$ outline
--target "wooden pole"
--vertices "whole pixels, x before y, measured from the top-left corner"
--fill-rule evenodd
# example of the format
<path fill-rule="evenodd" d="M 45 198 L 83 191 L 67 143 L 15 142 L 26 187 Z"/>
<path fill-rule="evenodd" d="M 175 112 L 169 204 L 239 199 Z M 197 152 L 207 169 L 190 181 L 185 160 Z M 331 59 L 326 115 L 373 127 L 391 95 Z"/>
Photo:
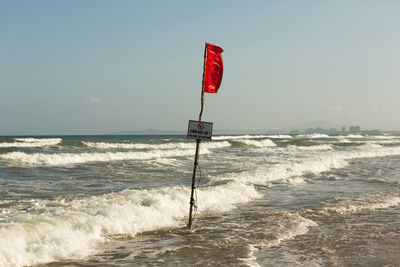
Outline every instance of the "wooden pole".
<path fill-rule="evenodd" d="M 204 90 L 205 80 L 207 57 L 207 51 L 208 43 L 205 43 L 204 59 L 203 62 L 203 74 L 202 83 L 201 100 L 201 110 L 199 116 L 199 121 L 201 121 L 202 120 L 202 116 L 204 108 Z"/>
<path fill-rule="evenodd" d="M 193 211 L 193 207 L 195 204 L 194 196 L 195 184 L 196 172 L 198 164 L 198 158 L 200 143 L 201 139 L 197 139 L 196 142 L 196 150 L 195 155 L 193 172 L 192 179 L 191 191 L 190 204 L 188 227 L 189 230 L 192 230 L 192 226 L 193 220 L 192 215 Z M 199 121 L 201 121 L 204 108 L 204 91 L 205 77 L 206 69 L 207 53 L 207 49 L 208 43 L 205 43 L 204 59 L 203 64 L 203 77 L 202 81 L 201 102 L 201 110 L 199 116 Z"/>

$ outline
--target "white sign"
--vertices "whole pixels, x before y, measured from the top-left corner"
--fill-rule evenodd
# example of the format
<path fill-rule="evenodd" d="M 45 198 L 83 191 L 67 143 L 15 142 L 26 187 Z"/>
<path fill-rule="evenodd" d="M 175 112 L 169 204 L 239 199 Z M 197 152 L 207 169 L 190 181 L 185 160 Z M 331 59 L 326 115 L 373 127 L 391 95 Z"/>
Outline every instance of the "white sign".
<path fill-rule="evenodd" d="M 211 140 L 212 134 L 213 123 L 208 122 L 204 122 L 189 120 L 188 130 L 187 134 L 187 138 L 192 139 L 194 139 Z"/>

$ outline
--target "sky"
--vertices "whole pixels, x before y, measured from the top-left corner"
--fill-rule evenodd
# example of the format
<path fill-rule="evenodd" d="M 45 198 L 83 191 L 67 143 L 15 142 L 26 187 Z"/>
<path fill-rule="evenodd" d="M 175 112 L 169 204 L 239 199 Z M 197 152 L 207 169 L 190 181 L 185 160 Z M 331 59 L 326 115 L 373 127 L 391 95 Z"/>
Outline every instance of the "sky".
<path fill-rule="evenodd" d="M 223 80 L 218 94 L 206 94 L 203 120 L 215 123 L 213 128 L 245 130 L 263 129 L 272 130 L 309 122 L 325 120 L 336 126 L 360 125 L 362 129 L 400 130 L 400 1 L 339 0 L 335 1 L 256 1 L 163 1 L 159 0 L 135 1 L 70 0 L 58 1 L 47 0 L 29 1 L 0 0 L 0 135 L 102 134 L 121 131 L 150 129 L 173 130 L 185 130 L 189 119 L 197 120 L 200 109 L 200 103 L 204 46 L 207 42 L 223 47 L 224 71 Z"/>

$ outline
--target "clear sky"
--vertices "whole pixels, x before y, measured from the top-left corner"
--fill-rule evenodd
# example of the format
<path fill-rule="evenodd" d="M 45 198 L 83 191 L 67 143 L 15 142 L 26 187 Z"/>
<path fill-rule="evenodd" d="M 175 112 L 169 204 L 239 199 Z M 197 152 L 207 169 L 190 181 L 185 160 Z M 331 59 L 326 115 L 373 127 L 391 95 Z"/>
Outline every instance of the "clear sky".
<path fill-rule="evenodd" d="M 189 119 L 198 119 L 203 63 L 204 42 L 209 42 L 224 48 L 224 77 L 218 94 L 206 94 L 204 120 L 213 122 L 218 129 L 277 129 L 306 122 L 326 120 L 335 125 L 359 125 L 364 129 L 400 129 L 400 1 L 339 1 L 160 1 L 111 1 L 91 0 L 39 1 L 0 0 L 0 135 L 59 134 L 99 134 L 127 130 L 144 129 L 185 130 Z"/>

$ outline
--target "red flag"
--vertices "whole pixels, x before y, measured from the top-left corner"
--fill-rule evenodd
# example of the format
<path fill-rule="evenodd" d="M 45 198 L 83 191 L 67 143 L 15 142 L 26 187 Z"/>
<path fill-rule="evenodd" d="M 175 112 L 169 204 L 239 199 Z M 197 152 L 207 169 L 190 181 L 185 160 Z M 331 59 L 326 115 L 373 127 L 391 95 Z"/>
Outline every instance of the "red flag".
<path fill-rule="evenodd" d="M 223 74 L 223 61 L 221 53 L 225 50 L 217 46 L 211 44 L 207 44 L 207 53 L 206 70 L 205 77 L 204 92 L 211 93 L 217 93 L 221 83 Z"/>

